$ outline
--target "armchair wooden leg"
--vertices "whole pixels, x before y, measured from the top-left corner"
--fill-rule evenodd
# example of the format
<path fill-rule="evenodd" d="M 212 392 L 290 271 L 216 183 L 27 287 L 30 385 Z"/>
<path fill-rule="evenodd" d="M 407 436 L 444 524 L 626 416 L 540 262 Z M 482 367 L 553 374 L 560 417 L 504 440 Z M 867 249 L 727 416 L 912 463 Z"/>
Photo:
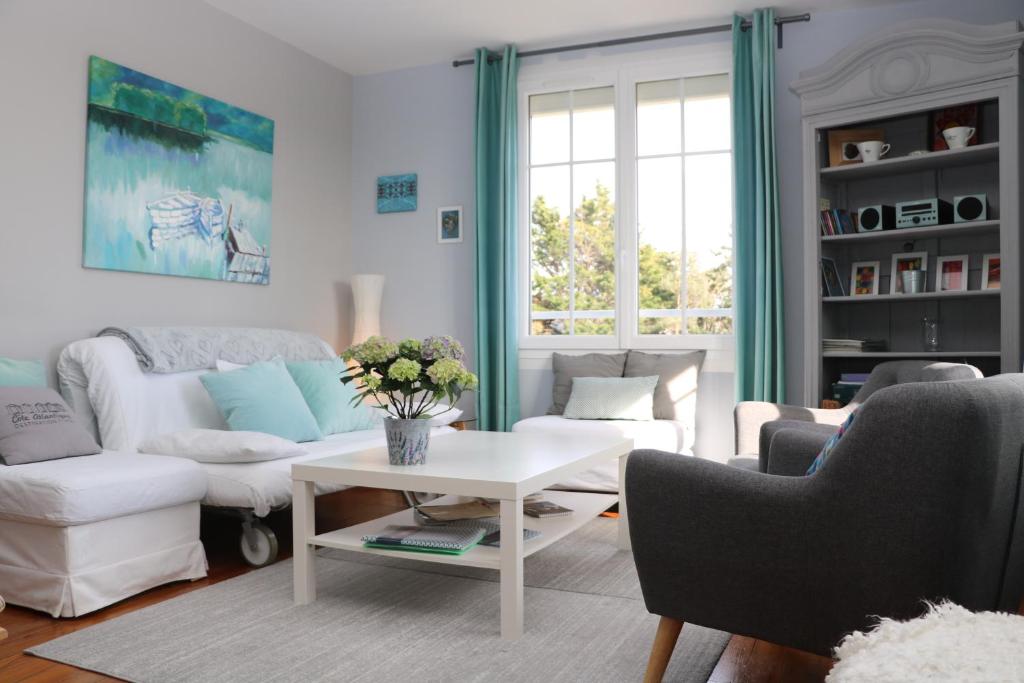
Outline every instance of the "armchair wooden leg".
<path fill-rule="evenodd" d="M 661 683 L 663 677 L 675 647 L 678 637 L 683 626 L 683 622 L 673 618 L 662 616 L 660 620 L 652 647 L 643 683 Z"/>

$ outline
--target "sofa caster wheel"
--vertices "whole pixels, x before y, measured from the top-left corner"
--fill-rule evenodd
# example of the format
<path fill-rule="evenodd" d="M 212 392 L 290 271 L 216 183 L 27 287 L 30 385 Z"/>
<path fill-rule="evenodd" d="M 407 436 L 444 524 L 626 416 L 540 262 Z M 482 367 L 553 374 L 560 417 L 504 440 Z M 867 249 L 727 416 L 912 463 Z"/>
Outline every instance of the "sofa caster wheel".
<path fill-rule="evenodd" d="M 240 542 L 241 552 L 246 562 L 251 566 L 256 568 L 263 567 L 273 562 L 278 554 L 278 542 L 274 533 L 270 528 L 259 522 L 245 522 L 243 526 Z"/>

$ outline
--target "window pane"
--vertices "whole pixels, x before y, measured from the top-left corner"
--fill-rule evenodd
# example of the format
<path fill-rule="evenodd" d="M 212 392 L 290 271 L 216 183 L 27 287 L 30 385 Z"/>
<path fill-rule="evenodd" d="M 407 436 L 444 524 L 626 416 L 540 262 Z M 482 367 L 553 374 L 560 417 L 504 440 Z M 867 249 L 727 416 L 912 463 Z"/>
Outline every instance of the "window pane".
<path fill-rule="evenodd" d="M 681 294 L 682 212 L 682 160 L 678 156 L 638 160 L 637 165 L 638 228 L 638 272 L 639 334 L 682 334 Z"/>
<path fill-rule="evenodd" d="M 615 206 L 614 202 L 615 168 L 614 161 L 573 165 L 574 247 L 574 304 L 575 310 L 574 333 L 585 335 L 610 335 L 615 333 Z"/>
<path fill-rule="evenodd" d="M 531 222 L 531 334 L 569 334 L 569 240 L 570 166 L 566 165 L 536 168 L 530 170 Z"/>
<path fill-rule="evenodd" d="M 530 165 L 569 162 L 569 111 L 570 93 L 562 92 L 530 96 Z"/>
<path fill-rule="evenodd" d="M 685 158 L 685 178 L 687 198 L 686 219 L 687 331 L 692 334 L 729 334 L 733 331 L 731 318 L 720 313 L 732 307 L 732 226 L 731 155 L 727 153 L 689 156 Z"/>
<path fill-rule="evenodd" d="M 726 74 L 710 76 L 688 78 L 684 80 L 685 103 L 684 109 L 685 125 L 685 149 L 687 153 L 730 149 L 730 129 L 729 80 Z"/>
<path fill-rule="evenodd" d="M 681 150 L 680 99 L 679 80 L 664 80 L 637 84 L 637 156 L 645 156 L 663 154 L 678 154 Z"/>
<path fill-rule="evenodd" d="M 612 159 L 615 155 L 615 136 L 614 91 L 613 87 L 605 87 L 576 91 L 572 95 L 572 117 L 573 161 L 583 161 L 601 159 Z"/>

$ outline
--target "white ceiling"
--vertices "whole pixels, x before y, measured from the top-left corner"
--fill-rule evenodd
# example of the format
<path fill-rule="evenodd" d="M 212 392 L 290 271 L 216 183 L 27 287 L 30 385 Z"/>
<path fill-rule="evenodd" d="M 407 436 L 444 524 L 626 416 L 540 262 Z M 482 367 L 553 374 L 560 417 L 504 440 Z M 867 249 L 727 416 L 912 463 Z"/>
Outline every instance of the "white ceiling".
<path fill-rule="evenodd" d="M 515 42 L 521 50 L 576 41 L 617 37 L 727 22 L 732 11 L 746 13 L 765 4 L 764 0 L 513 0 L 505 3 L 494 0 L 206 0 L 210 4 L 346 72 L 357 75 L 443 62 L 459 57 L 469 57 L 478 46 L 496 47 Z M 779 0 L 775 5 L 778 16 L 855 6 L 890 4 L 901 0 Z"/>

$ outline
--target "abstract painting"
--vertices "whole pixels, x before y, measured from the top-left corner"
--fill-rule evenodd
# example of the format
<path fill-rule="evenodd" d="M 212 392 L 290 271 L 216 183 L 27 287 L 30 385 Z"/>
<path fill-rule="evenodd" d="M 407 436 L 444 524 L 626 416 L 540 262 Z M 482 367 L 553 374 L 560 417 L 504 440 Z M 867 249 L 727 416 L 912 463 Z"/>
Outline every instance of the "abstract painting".
<path fill-rule="evenodd" d="M 417 174 L 401 174 L 403 175 L 383 176 L 377 178 L 377 213 L 384 213 L 417 211 Z"/>
<path fill-rule="evenodd" d="M 89 82 L 83 265 L 90 268 L 268 284 L 270 275 L 271 188 L 274 121 L 95 56 L 89 61 Z"/>

